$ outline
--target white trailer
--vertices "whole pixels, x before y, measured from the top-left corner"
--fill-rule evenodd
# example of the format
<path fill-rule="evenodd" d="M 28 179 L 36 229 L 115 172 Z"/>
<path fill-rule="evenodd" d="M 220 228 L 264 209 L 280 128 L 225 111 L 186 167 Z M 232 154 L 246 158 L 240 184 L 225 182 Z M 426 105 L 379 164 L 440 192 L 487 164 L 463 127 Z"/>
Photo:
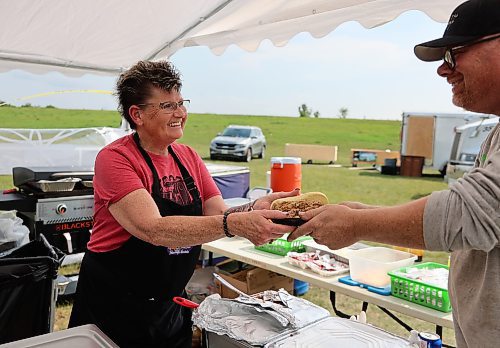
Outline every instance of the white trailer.
<path fill-rule="evenodd" d="M 485 119 L 456 128 L 449 161 L 446 171 L 446 180 L 450 183 L 463 176 L 463 174 L 471 170 L 474 164 L 481 147 L 481 145 L 486 139 L 491 130 L 500 122 L 498 117 L 487 119 Z"/>
<path fill-rule="evenodd" d="M 455 134 L 455 129 L 466 124 L 493 117 L 492 115 L 478 114 L 454 114 L 432 113 L 406 112 L 402 114 L 401 143 L 401 156 L 421 156 L 425 158 L 424 164 L 424 168 L 439 170 L 443 176 L 446 172 L 446 167 L 449 160 Z"/>

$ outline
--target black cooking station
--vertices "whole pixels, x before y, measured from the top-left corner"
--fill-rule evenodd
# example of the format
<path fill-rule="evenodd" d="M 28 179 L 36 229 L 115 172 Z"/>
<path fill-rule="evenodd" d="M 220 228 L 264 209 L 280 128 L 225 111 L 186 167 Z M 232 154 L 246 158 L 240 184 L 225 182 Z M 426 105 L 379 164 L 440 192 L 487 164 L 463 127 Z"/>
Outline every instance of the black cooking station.
<path fill-rule="evenodd" d="M 29 228 L 31 241 L 41 234 L 46 237 L 47 241 L 67 254 L 79 253 L 86 250 L 86 245 L 89 240 L 92 227 L 92 221 L 94 205 L 92 181 L 94 173 L 93 169 L 73 167 L 14 167 L 13 172 L 13 180 L 16 190 L 4 191 L 0 198 L 0 210 L 17 210 L 17 215 L 23 219 L 25 225 Z"/>

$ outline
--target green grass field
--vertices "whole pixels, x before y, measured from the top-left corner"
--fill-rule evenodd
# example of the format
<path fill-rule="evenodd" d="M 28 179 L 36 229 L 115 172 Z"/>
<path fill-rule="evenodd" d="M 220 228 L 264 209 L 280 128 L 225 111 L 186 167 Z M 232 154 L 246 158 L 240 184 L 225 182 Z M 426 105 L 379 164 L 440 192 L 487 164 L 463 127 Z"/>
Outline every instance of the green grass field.
<path fill-rule="evenodd" d="M 433 191 L 447 189 L 447 184 L 433 173 L 415 178 L 382 175 L 375 170 L 350 170 L 351 148 L 386 149 L 400 151 L 400 121 L 275 117 L 231 115 L 191 114 L 181 142 L 189 144 L 205 159 L 209 158 L 209 141 L 228 124 L 255 125 L 261 127 L 268 141 L 266 159 L 253 159 L 250 163 L 234 162 L 219 162 L 219 163 L 249 166 L 251 174 L 251 186 L 266 186 L 266 171 L 270 170 L 270 156 L 284 156 L 284 143 L 338 145 L 338 167 L 318 164 L 302 165 L 302 191 L 323 191 L 333 203 L 347 200 L 382 205 L 391 205 L 406 202 L 427 195 Z M 0 128 L 72 128 L 102 126 L 119 127 L 120 117 L 118 112 L 85 110 L 65 110 L 50 108 L 24 108 L 0 107 Z M 406 336 L 406 331 L 375 307 L 371 306 L 368 311 L 368 322 L 395 333 Z M 304 297 L 331 310 L 328 294 L 325 290 L 312 288 Z M 348 313 L 358 313 L 361 308 L 361 302 L 344 296 L 338 296 L 341 310 Z M 56 324 L 56 329 L 66 328 L 71 303 L 59 303 Z M 432 325 L 403 315 L 406 322 L 420 330 L 433 331 Z M 423 260 L 447 263 L 447 254 L 426 252 Z M 12 176 L 0 176 L 0 188 L 4 189 L 12 187 Z M 443 338 L 447 344 L 455 344 L 452 331 L 445 329 Z"/>
<path fill-rule="evenodd" d="M 270 169 L 269 157 L 274 156 L 284 156 L 284 143 L 337 145 L 339 150 L 337 163 L 350 167 L 351 148 L 365 148 L 399 150 L 400 144 L 399 138 L 401 125 L 399 121 L 387 121 L 340 119 L 302 118 L 229 115 L 191 114 L 185 131 L 185 135 L 181 141 L 194 147 L 202 157 L 207 159 L 209 154 L 209 141 L 228 124 L 243 124 L 260 126 L 266 135 L 268 143 L 267 158 L 262 160 L 254 160 L 250 163 L 224 162 L 231 164 L 249 166 L 251 173 L 251 186 L 262 186 L 266 184 L 266 171 Z M 418 178 L 405 178 L 394 176 L 382 176 L 375 172 L 361 171 L 349 171 L 344 168 L 333 168 L 322 165 L 306 165 L 302 167 L 303 174 L 302 191 L 322 190 L 334 202 L 344 200 L 362 200 L 369 203 L 384 204 L 401 203 L 446 187 L 441 178 L 430 177 Z M 79 110 L 65 110 L 49 108 L 22 108 L 0 107 L 0 127 L 13 128 L 72 128 L 96 126 L 108 126 L 119 127 L 120 117 L 117 112 L 109 111 Z M 0 180 L 1 187 L 11 185 L 9 177 Z"/>

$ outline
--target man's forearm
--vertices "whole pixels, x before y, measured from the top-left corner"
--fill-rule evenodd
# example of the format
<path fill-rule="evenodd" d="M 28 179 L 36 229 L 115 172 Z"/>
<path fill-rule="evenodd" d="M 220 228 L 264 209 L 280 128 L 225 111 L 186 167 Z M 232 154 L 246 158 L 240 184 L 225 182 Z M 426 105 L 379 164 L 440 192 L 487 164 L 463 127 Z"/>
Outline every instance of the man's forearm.
<path fill-rule="evenodd" d="M 360 209 L 353 211 L 357 238 L 363 240 L 421 249 L 425 248 L 423 233 L 423 217 L 425 205 L 427 201 L 427 197 L 404 204 L 391 207 L 386 207 L 371 209 Z"/>

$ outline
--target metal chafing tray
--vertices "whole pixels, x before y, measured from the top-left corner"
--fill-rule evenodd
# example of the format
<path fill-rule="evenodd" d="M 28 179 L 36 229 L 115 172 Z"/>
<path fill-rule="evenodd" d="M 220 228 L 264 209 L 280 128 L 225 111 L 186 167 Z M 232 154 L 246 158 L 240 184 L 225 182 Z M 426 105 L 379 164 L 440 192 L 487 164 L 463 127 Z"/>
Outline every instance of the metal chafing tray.
<path fill-rule="evenodd" d="M 217 294 L 207 297 L 193 313 L 193 323 L 203 329 L 208 348 L 248 348 L 252 347 L 271 348 L 285 348 L 306 347 L 322 348 L 339 347 L 351 347 L 406 348 L 410 345 L 407 340 L 370 325 L 346 319 L 330 316 L 329 312 L 303 299 L 292 296 L 284 291 L 264 291 L 264 296 L 268 293 L 272 295 L 272 303 L 266 302 L 261 302 L 241 296 L 234 300 L 222 299 Z M 282 300 L 275 303 L 276 297 Z"/>
<path fill-rule="evenodd" d="M 89 324 L 81 326 L 25 339 L 1 345 L 0 346 L 2 348 L 30 348 L 32 347 L 43 348 L 115 348 L 119 347 L 99 329 L 94 324 Z"/>
<path fill-rule="evenodd" d="M 408 341 L 392 334 L 370 325 L 346 319 L 335 317 L 329 317 L 320 321 L 298 330 L 294 333 L 287 336 L 276 341 L 266 344 L 265 348 L 282 348 L 305 347 L 325 348 L 336 347 L 347 347 L 368 348 L 372 347 L 385 348 L 406 348 L 410 345 Z"/>
<path fill-rule="evenodd" d="M 263 345 L 254 346 L 246 342 L 208 331 L 205 332 L 208 348 L 286 348 L 307 347 L 322 348 L 345 347 L 368 348 L 374 347 L 383 348 L 409 348 L 409 342 L 404 339 L 370 325 L 361 323 L 346 319 L 335 317 L 328 317 L 291 333 L 287 333 L 274 340 Z"/>

